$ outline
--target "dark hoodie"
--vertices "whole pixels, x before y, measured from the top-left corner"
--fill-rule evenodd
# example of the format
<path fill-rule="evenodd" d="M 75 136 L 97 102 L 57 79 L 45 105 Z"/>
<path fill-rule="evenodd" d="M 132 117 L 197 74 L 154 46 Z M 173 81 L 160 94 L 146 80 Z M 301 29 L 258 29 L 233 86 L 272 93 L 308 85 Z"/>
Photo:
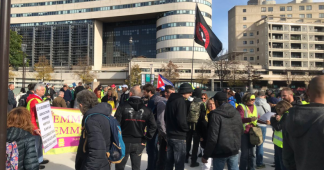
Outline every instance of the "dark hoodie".
<path fill-rule="evenodd" d="M 87 111 L 84 115 L 82 121 L 82 127 L 86 127 L 82 130 L 75 163 L 75 170 L 94 170 L 92 169 L 100 170 L 105 170 L 110 169 L 110 164 L 107 158 L 106 153 L 110 150 L 111 136 L 111 132 L 110 127 L 109 120 L 103 116 L 104 115 L 108 116 L 110 116 L 112 111 L 112 107 L 107 103 L 100 103 Z M 85 124 L 84 124 L 86 117 L 93 113 L 99 113 L 103 115 L 98 115 L 100 114 L 90 116 L 87 120 Z M 86 141 L 85 148 L 86 153 L 83 150 L 83 146 Z M 86 138 L 83 137 L 84 132 L 86 134 Z"/>
<path fill-rule="evenodd" d="M 323 160 L 324 160 L 324 119 L 324 105 L 322 104 L 312 103 L 307 105 L 298 105 L 290 109 L 287 114 L 286 119 L 283 126 L 283 160 L 284 164 L 287 169 L 292 170 L 298 169 L 303 170 L 309 169 L 310 170 L 323 170 L 324 168 Z"/>
<path fill-rule="evenodd" d="M 212 158 L 223 158 L 238 154 L 241 147 L 241 136 L 243 133 L 243 129 L 241 117 L 237 110 L 229 103 L 225 103 L 225 104 L 210 112 L 208 120 L 208 133 L 206 145 L 204 152 L 203 156 L 205 159 Z"/>
<path fill-rule="evenodd" d="M 121 126 L 122 133 L 123 139 L 125 143 L 146 143 L 147 140 L 152 139 L 154 134 L 156 131 L 157 127 L 152 111 L 144 105 L 144 104 L 140 97 L 130 97 L 128 101 L 118 107 L 116 112 L 115 115 L 116 118 L 119 122 Z M 147 130 L 146 135 L 144 131 L 144 130 L 147 126 Z"/>
<path fill-rule="evenodd" d="M 188 126 L 187 121 L 188 106 L 187 106 L 185 98 L 180 94 L 178 93 L 173 93 L 168 100 L 167 105 L 166 103 L 165 115 L 164 120 L 165 118 L 167 137 L 170 139 L 175 139 L 186 140 L 186 134 L 189 130 Z"/>
<path fill-rule="evenodd" d="M 38 158 L 36 152 L 35 144 L 35 140 L 34 136 L 30 133 L 22 129 L 14 127 L 10 127 L 12 128 L 7 129 L 7 142 L 11 143 L 15 141 L 17 143 L 19 155 L 18 158 L 18 170 L 37 170 L 39 169 Z"/>

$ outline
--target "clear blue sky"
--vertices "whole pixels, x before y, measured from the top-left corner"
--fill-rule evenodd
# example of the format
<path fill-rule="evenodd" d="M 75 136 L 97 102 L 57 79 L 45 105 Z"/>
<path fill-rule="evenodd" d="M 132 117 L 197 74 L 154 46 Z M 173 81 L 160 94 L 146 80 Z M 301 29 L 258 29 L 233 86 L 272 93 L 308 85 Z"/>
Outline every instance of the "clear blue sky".
<path fill-rule="evenodd" d="M 223 48 L 227 49 L 228 47 L 228 11 L 232 8 L 237 5 L 247 5 L 248 0 L 213 0 L 212 9 L 213 7 L 212 22 L 212 27 L 213 31 L 220 40 L 221 40 L 223 44 Z M 291 0 L 276 0 L 277 4 L 287 3 L 293 1 Z M 312 0 L 315 2 L 324 2 L 324 0 Z"/>

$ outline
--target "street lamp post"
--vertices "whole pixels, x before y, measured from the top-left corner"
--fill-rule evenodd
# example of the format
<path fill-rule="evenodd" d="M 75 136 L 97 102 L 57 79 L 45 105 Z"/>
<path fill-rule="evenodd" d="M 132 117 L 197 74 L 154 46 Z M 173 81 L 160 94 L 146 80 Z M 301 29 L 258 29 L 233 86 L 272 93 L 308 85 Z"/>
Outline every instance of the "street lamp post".
<path fill-rule="evenodd" d="M 129 74 L 128 72 L 129 80 L 129 84 L 131 87 L 131 67 L 132 53 L 132 46 L 133 40 L 132 42 L 132 37 L 131 35 L 129 42 L 130 49 L 129 60 L 128 58 L 129 62 Z"/>
<path fill-rule="evenodd" d="M 23 53 L 23 73 L 22 78 L 23 76 L 22 81 L 22 87 L 24 90 L 25 86 L 25 68 L 26 60 L 25 55 L 27 47 L 27 44 L 21 44 L 21 48 Z"/>
<path fill-rule="evenodd" d="M 63 60 L 60 60 L 61 68 L 60 67 L 61 77 L 61 82 L 63 86 L 62 72 L 62 66 Z"/>

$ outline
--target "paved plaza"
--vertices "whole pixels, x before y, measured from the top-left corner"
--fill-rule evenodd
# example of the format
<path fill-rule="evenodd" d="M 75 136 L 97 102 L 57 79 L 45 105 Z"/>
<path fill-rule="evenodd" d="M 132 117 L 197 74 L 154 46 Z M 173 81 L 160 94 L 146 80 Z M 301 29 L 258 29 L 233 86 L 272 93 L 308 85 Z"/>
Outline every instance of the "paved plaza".
<path fill-rule="evenodd" d="M 68 154 L 52 155 L 46 155 L 45 158 L 50 160 L 50 163 L 46 165 L 46 170 L 74 170 L 75 154 L 76 153 L 66 153 Z M 264 163 L 266 164 L 266 168 L 262 169 L 265 170 L 272 170 L 275 169 L 268 164 L 270 164 L 275 161 L 274 160 L 274 147 L 271 139 L 272 135 L 272 130 L 271 126 L 268 126 L 266 139 L 264 143 Z M 145 150 L 144 149 L 143 153 L 141 165 L 141 170 L 146 170 L 147 164 L 147 155 Z M 202 169 L 200 167 L 192 168 L 188 165 L 190 164 L 185 164 L 185 169 L 188 170 L 198 170 Z M 125 169 L 127 170 L 131 170 L 131 164 L 129 159 L 128 161 Z M 198 162 L 201 163 L 201 158 L 198 158 Z M 112 165 L 112 170 L 115 170 L 114 165 Z"/>

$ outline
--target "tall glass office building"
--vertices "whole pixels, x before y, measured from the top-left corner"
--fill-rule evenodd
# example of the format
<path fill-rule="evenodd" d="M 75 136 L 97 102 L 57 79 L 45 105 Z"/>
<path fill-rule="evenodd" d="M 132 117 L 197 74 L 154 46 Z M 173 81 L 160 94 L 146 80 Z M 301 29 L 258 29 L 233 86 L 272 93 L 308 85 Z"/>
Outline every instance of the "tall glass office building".
<path fill-rule="evenodd" d="M 140 56 L 148 58 L 163 58 L 167 59 L 180 58 L 192 58 L 192 50 L 195 50 L 195 59 L 209 59 L 208 55 L 202 47 L 196 44 L 192 49 L 196 3 L 198 4 L 208 25 L 212 25 L 211 17 L 212 13 L 212 0 L 157 0 L 153 1 L 143 0 L 125 0 L 121 1 L 101 0 L 61 0 L 51 1 L 39 0 L 38 2 L 24 3 L 20 0 L 12 0 L 11 19 L 11 29 L 23 36 L 23 43 L 27 44 L 27 57 L 31 62 L 31 66 L 38 62 L 39 56 L 44 56 L 48 58 L 53 66 L 60 66 L 61 62 L 65 66 L 72 66 L 77 64 L 79 60 L 87 61 L 88 64 L 93 66 L 93 70 L 100 70 L 104 67 L 114 64 L 124 63 L 128 63 L 129 59 Z"/>

